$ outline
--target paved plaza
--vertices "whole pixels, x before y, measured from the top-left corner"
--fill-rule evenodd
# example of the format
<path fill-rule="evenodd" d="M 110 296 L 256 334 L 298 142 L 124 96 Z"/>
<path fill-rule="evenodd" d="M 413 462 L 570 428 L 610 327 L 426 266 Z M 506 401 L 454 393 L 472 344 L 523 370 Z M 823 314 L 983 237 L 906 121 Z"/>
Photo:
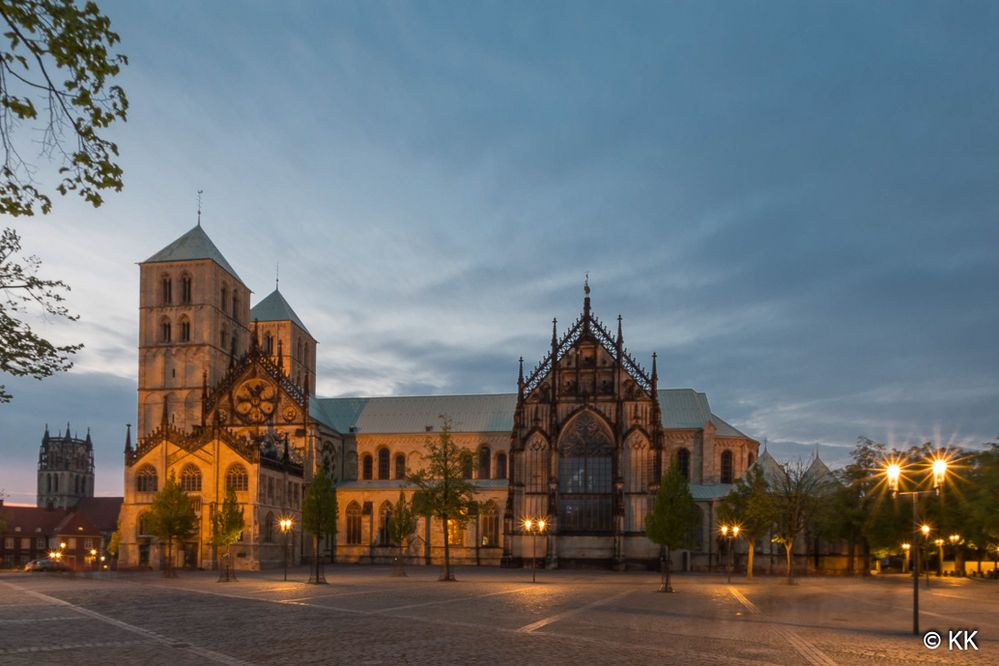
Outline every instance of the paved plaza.
<path fill-rule="evenodd" d="M 539 582 L 532 585 L 529 570 L 457 568 L 457 583 L 437 583 L 438 568 L 409 568 L 407 578 L 392 577 L 386 567 L 327 567 L 328 586 L 308 586 L 306 569 L 292 570 L 289 582 L 282 582 L 282 572 L 242 573 L 238 583 L 218 584 L 211 572 L 184 572 L 171 581 L 152 573 L 82 575 L 9 573 L 0 575 L 0 664 L 131 664 L 177 666 L 189 664 L 620 664 L 944 664 L 999 664 L 999 582 L 933 578 L 930 590 L 920 589 L 923 629 L 941 631 L 944 644 L 932 651 L 911 634 L 911 587 L 902 576 L 868 579 L 808 578 L 791 587 L 772 577 L 728 585 L 724 576 L 675 576 L 676 594 L 658 594 L 656 574 L 594 571 L 539 571 Z M 979 630 L 974 640 L 980 651 L 948 651 L 947 630 Z"/>

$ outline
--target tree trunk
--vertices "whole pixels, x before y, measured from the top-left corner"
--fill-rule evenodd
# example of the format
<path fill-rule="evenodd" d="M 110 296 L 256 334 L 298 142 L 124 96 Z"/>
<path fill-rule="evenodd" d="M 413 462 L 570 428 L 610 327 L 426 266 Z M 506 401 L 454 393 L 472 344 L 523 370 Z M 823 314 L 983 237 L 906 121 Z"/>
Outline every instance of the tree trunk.
<path fill-rule="evenodd" d="M 408 576 L 405 571 L 404 554 L 404 546 L 400 543 L 398 546 L 398 551 L 395 564 L 393 568 L 393 576 L 400 577 Z"/>
<path fill-rule="evenodd" d="M 172 539 L 168 539 L 166 546 L 166 566 L 164 570 L 164 577 L 168 577 L 168 578 L 173 576 L 172 565 Z"/>
<path fill-rule="evenodd" d="M 753 576 L 754 559 L 755 549 L 755 541 L 751 539 L 748 539 L 748 546 L 747 563 L 746 576 L 747 580 L 752 580 Z"/>
<path fill-rule="evenodd" d="M 789 585 L 794 583 L 793 572 L 793 541 L 789 542 L 785 542 L 784 545 L 786 553 L 786 567 L 787 581 Z"/>
<path fill-rule="evenodd" d="M 444 560 L 443 573 L 440 580 L 445 581 L 453 581 L 454 579 L 450 570 L 449 553 L 449 540 L 448 519 L 446 513 L 442 517 L 442 525 L 444 540 Z"/>

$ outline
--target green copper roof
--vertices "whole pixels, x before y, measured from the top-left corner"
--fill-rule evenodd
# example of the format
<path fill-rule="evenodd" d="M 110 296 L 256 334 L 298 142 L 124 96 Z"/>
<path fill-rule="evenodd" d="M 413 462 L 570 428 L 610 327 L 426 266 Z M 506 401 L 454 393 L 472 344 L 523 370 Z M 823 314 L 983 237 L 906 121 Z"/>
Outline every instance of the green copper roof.
<path fill-rule="evenodd" d="M 142 263 L 159 263 L 208 259 L 213 261 L 238 280 L 242 281 L 234 270 L 200 225 L 193 228 Z"/>
<path fill-rule="evenodd" d="M 278 289 L 276 289 L 251 309 L 251 320 L 268 321 L 291 321 L 311 336 L 307 328 Z"/>
<path fill-rule="evenodd" d="M 343 433 L 348 433 L 352 427 L 363 433 L 414 433 L 427 432 L 427 426 L 432 426 L 436 432 L 440 425 L 439 415 L 446 414 L 453 420 L 453 432 L 512 432 L 517 395 L 513 393 L 501 394 L 488 394 L 355 398 L 317 398 L 310 402 L 313 417 Z M 666 389 L 658 391 L 663 413 L 663 427 L 671 429 L 700 429 L 709 421 L 715 424 L 717 437 L 747 437 L 742 433 L 711 413 L 705 394 L 689 389 Z"/>

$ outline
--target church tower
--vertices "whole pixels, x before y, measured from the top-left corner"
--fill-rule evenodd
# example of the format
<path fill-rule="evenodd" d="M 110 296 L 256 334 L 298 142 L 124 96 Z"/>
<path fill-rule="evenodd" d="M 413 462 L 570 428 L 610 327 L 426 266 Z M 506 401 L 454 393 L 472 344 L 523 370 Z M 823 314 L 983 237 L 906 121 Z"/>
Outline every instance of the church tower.
<path fill-rule="evenodd" d="M 82 497 L 94 497 L 94 463 L 93 446 L 89 430 L 85 439 L 72 437 L 68 423 L 65 435 L 50 436 L 47 425 L 43 436 L 39 454 L 37 485 L 37 506 L 65 509 L 74 507 Z"/>
<path fill-rule="evenodd" d="M 184 431 L 201 424 L 202 399 L 205 386 L 214 386 L 223 376 L 231 363 L 248 349 L 250 342 L 250 291 L 209 237 L 200 224 L 140 264 L 140 283 L 138 421 L 138 437 L 144 437 L 165 421 Z"/>
<path fill-rule="evenodd" d="M 310 395 L 315 395 L 316 371 L 316 341 L 279 290 L 275 288 L 273 292 L 252 308 L 251 316 L 262 350 L 279 366 L 296 385 L 306 389 Z"/>

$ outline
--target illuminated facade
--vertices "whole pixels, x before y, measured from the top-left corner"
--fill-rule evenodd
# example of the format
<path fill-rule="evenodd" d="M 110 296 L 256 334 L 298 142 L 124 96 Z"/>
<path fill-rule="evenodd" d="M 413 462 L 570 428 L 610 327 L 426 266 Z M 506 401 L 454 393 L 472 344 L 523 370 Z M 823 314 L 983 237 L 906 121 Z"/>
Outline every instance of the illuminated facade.
<path fill-rule="evenodd" d="M 453 558 L 460 563 L 518 564 L 531 550 L 520 524 L 526 516 L 547 516 L 550 527 L 544 554 L 550 567 L 586 563 L 620 567 L 655 563 L 659 550 L 642 535 L 645 517 L 666 464 L 676 458 L 703 513 L 694 551 L 677 554 L 678 567 L 706 567 L 716 547 L 713 535 L 715 505 L 757 456 L 759 444 L 712 413 L 705 395 L 690 389 L 660 389 L 656 358 L 649 373 L 624 348 L 621 320 L 614 335 L 592 313 L 588 284 L 580 317 L 560 337 L 554 324 L 550 352 L 525 376 L 522 360 L 516 394 L 325 399 L 315 397 L 317 342 L 277 288 L 250 310 L 250 292 L 199 225 L 140 265 L 139 409 L 136 446 L 126 443 L 125 502 L 123 510 L 122 566 L 158 564 L 156 541 L 144 533 L 142 517 L 165 476 L 173 473 L 196 502 L 201 532 L 178 552 L 178 563 L 204 567 L 212 562 L 209 520 L 231 486 L 243 506 L 247 527 L 236 551 L 238 567 L 251 568 L 280 564 L 284 547 L 274 528 L 279 517 L 291 516 L 298 530 L 303 491 L 317 465 L 323 465 L 337 486 L 340 515 L 336 540 L 322 549 L 340 561 L 389 561 L 394 554 L 384 529 L 400 492 L 413 493 L 405 478 L 421 466 L 425 441 L 439 432 L 441 414 L 451 417 L 455 442 L 471 453 L 465 474 L 477 488 L 478 509 L 463 528 L 453 524 L 447 532 Z M 422 519 L 407 556 L 414 561 L 439 562 L 445 533 L 441 526 Z M 294 535 L 295 560 L 309 553 L 299 531 Z"/>

